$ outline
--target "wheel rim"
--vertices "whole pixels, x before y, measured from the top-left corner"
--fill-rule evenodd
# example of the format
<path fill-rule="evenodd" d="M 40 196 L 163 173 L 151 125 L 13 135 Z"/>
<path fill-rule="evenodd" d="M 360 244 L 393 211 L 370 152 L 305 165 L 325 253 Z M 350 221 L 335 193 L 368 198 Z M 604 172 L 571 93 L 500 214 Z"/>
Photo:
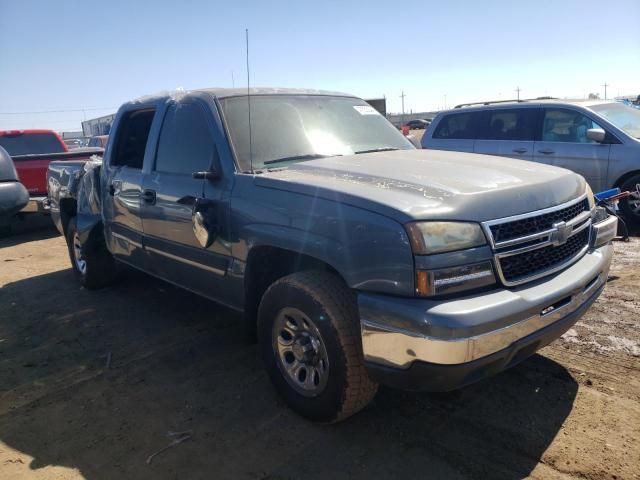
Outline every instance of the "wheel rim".
<path fill-rule="evenodd" d="M 82 252 L 82 246 L 78 234 L 74 232 L 73 241 L 73 248 L 75 265 L 77 269 L 80 273 L 84 275 L 86 273 L 87 265 Z"/>
<path fill-rule="evenodd" d="M 301 311 L 295 308 L 288 307 L 283 309 L 277 314 L 273 327 L 272 335 L 274 351 L 278 365 L 284 378 L 294 390 L 304 396 L 311 397 L 319 395 L 326 387 L 329 371 L 329 363 L 327 353 L 322 338 L 318 329 L 311 319 Z"/>

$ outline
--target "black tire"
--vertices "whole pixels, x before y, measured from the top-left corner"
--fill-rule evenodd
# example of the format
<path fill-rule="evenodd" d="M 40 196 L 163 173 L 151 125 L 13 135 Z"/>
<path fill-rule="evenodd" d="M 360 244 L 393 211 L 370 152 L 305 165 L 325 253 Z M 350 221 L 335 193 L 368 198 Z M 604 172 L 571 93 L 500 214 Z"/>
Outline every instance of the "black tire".
<path fill-rule="evenodd" d="M 81 269 L 76 254 L 77 249 L 73 246 L 77 231 L 76 220 L 76 216 L 69 221 L 66 234 L 66 239 L 73 272 L 75 277 L 82 286 L 88 289 L 97 289 L 108 285 L 114 281 L 116 276 L 116 267 L 114 258 L 107 249 L 102 236 L 98 229 L 94 229 L 86 240 L 80 247 L 81 258 L 85 263 L 84 269 Z"/>
<path fill-rule="evenodd" d="M 343 420 L 364 408 L 375 396 L 378 385 L 369 379 L 364 363 L 356 298 L 354 292 L 349 289 L 340 278 L 327 272 L 308 271 L 295 273 L 280 279 L 270 286 L 263 296 L 258 313 L 258 338 L 265 367 L 276 389 L 288 406 L 302 416 L 315 421 L 331 423 Z M 277 316 L 286 308 L 299 310 L 315 323 L 328 360 L 326 379 L 323 389 L 313 396 L 306 396 L 296 391 L 282 369 L 273 331 Z"/>
<path fill-rule="evenodd" d="M 0 238 L 3 238 L 8 237 L 11 235 L 12 231 L 12 227 L 9 223 L 9 225 L 0 225 Z"/>
<path fill-rule="evenodd" d="M 640 201 L 636 200 L 635 206 L 633 205 L 634 199 L 624 199 L 619 202 L 620 209 L 628 226 L 634 229 L 640 228 L 640 209 L 638 209 L 638 205 L 640 205 Z M 635 175 L 625 180 L 621 186 L 621 191 L 629 191 L 633 192 L 636 191 L 636 185 L 640 183 L 640 173 L 639 175 Z"/>

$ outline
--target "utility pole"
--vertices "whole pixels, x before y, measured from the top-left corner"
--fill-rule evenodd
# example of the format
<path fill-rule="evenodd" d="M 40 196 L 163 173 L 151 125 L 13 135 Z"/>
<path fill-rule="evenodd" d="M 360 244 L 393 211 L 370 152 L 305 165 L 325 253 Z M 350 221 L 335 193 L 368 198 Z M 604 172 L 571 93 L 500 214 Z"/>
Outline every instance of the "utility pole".
<path fill-rule="evenodd" d="M 444 94 L 444 108 L 446 111 L 447 107 L 447 96 L 448 95 Z"/>
<path fill-rule="evenodd" d="M 400 97 L 402 101 L 402 121 L 403 125 L 405 121 L 405 109 L 404 100 L 406 96 L 404 93 L 404 91 L 403 90 Z"/>
<path fill-rule="evenodd" d="M 520 98 L 520 92 L 521 90 L 519 86 L 518 85 L 515 91 L 517 94 L 517 99 L 519 102 Z"/>
<path fill-rule="evenodd" d="M 602 86 L 604 87 L 604 98 L 606 101 L 607 97 L 607 87 L 610 85 L 606 83 L 606 80 L 605 82 Z"/>

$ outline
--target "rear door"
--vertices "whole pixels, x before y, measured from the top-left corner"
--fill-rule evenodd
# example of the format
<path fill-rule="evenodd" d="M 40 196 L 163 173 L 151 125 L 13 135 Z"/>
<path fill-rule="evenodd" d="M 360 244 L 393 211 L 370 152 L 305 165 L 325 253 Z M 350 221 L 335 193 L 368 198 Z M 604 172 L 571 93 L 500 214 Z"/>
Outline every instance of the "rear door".
<path fill-rule="evenodd" d="M 440 120 L 425 131 L 422 143 L 423 148 L 442 150 L 449 150 L 467 152 L 473 152 L 475 137 L 476 139 L 476 128 L 478 113 L 470 111 L 461 112 L 444 113 Z"/>
<path fill-rule="evenodd" d="M 230 245 L 217 236 L 210 246 L 201 245 L 195 235 L 192 214 L 194 202 L 203 200 L 212 206 L 214 221 L 222 228 L 226 220 L 224 198 L 228 196 L 229 182 L 221 173 L 211 111 L 207 104 L 196 98 L 191 98 L 169 105 L 162 123 L 155 160 L 145 175 L 143 193 L 143 210 L 144 244 L 151 273 L 213 299 L 225 300 L 225 278 L 231 258 Z M 220 176 L 215 179 L 194 178 L 194 172 L 202 172 L 216 170 Z"/>
<path fill-rule="evenodd" d="M 533 147 L 539 108 L 535 107 L 521 108 L 501 108 L 493 110 L 486 110 L 482 112 L 482 116 L 479 122 L 478 133 L 474 146 L 475 153 L 486 154 L 509 157 L 527 160 L 533 160 Z"/>
<path fill-rule="evenodd" d="M 607 172 L 611 145 L 607 143 L 598 143 L 587 138 L 587 130 L 593 128 L 602 128 L 591 117 L 579 110 L 575 109 L 553 107 L 555 108 L 544 108 L 540 140 L 535 142 L 535 160 L 544 163 L 566 168 L 582 175 L 596 192 L 608 188 L 607 181 Z"/>
<path fill-rule="evenodd" d="M 117 126 L 115 142 L 110 150 L 105 151 L 106 165 L 104 186 L 107 190 L 103 207 L 106 239 L 110 251 L 120 260 L 144 269 L 144 254 L 142 248 L 142 222 L 141 215 L 142 169 L 145 155 L 151 155 L 152 148 L 148 145 L 149 134 L 156 111 L 155 106 L 140 106 L 123 113 Z"/>

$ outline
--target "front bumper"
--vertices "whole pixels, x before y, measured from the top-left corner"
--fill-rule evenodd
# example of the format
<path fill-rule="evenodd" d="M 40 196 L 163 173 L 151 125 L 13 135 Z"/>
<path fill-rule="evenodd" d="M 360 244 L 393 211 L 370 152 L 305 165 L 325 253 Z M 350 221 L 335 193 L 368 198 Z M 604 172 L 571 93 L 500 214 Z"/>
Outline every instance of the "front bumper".
<path fill-rule="evenodd" d="M 45 196 L 37 197 L 30 197 L 28 204 L 19 212 L 21 213 L 49 213 L 49 205 L 48 198 Z"/>
<path fill-rule="evenodd" d="M 607 278 L 614 248 L 608 244 L 591 250 L 573 265 L 558 274 L 513 289 L 501 289 L 452 300 L 410 299 L 363 293 L 358 296 L 364 356 L 371 376 L 382 383 L 407 388 L 439 391 L 454 389 L 504 369 L 531 355 L 538 349 L 552 341 L 573 325 L 595 300 L 603 289 Z M 426 372 L 426 375 L 416 375 L 416 371 Z"/>

